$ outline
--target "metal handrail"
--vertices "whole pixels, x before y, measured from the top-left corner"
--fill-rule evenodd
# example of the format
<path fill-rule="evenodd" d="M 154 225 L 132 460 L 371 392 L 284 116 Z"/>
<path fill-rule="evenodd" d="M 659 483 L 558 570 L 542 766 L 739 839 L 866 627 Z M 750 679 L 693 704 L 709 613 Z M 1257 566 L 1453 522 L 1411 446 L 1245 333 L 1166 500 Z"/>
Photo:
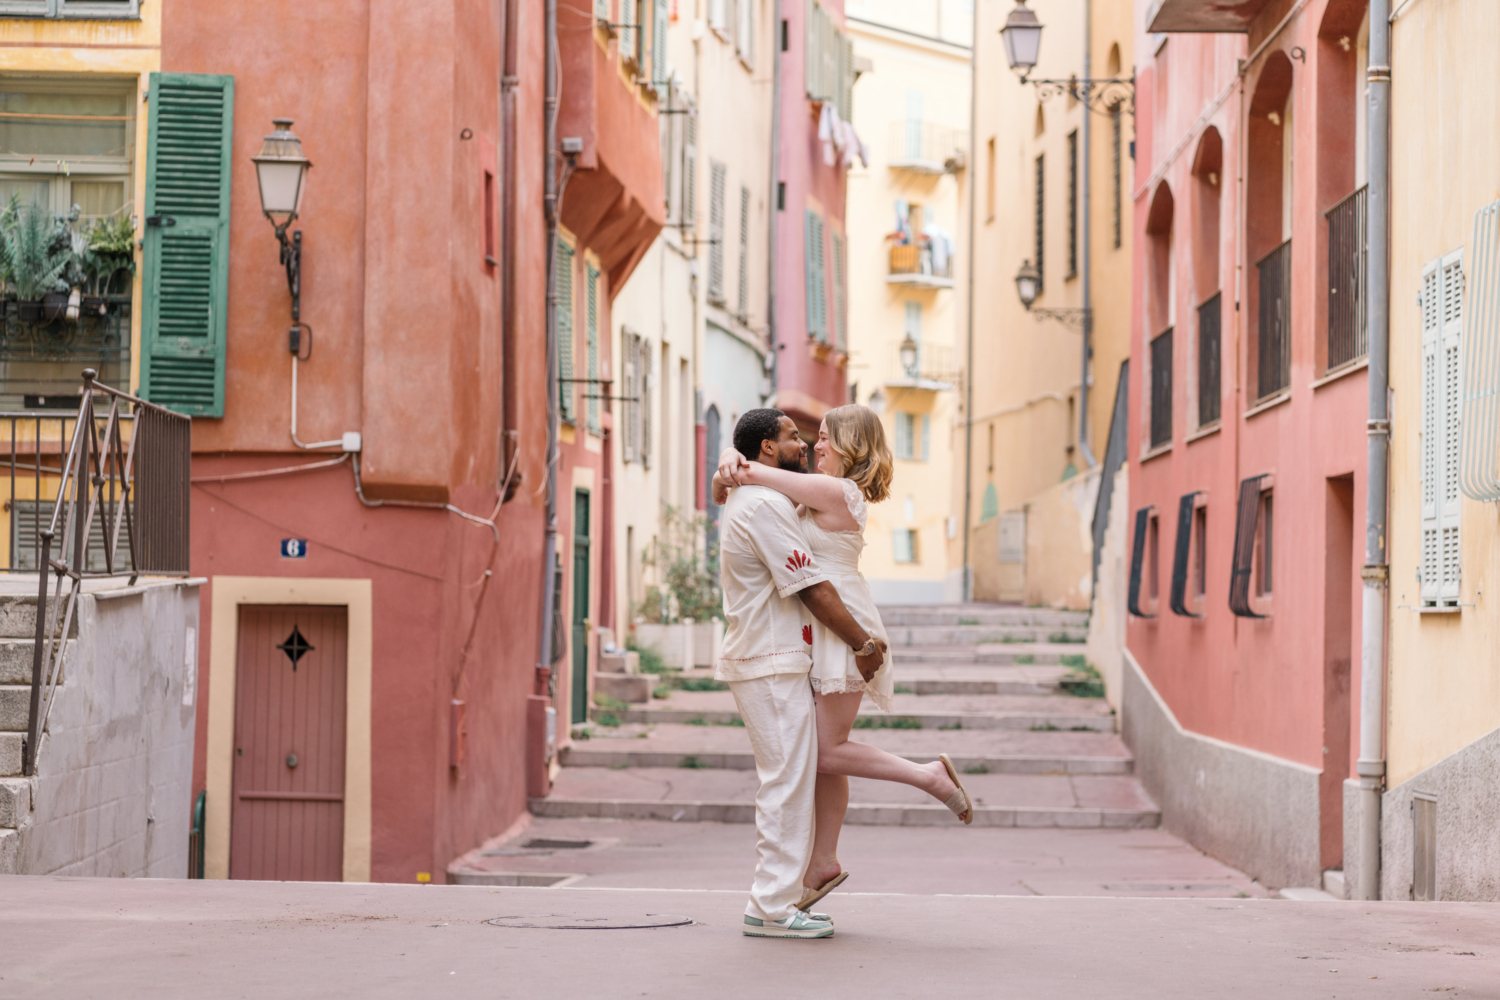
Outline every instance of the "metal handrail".
<path fill-rule="evenodd" d="M 121 527 L 125 529 L 130 561 L 129 586 L 144 572 L 184 576 L 188 575 L 188 491 L 190 479 L 190 418 L 95 381 L 97 372 L 85 368 L 79 408 L 49 525 L 41 533 L 36 624 L 27 736 L 23 748 L 23 775 L 34 776 L 41 737 L 45 730 L 65 660 L 84 579 L 124 575 L 116 566 Z M 109 521 L 104 549 L 105 572 L 87 570 L 88 543 L 96 514 Z M 127 450 L 122 434 L 122 401 L 134 406 L 137 420 Z M 54 561 L 51 553 L 60 526 L 73 551 Z M 101 435 L 95 408 L 96 395 L 110 400 Z M 48 597 L 48 572 L 54 574 L 51 601 Z M 136 506 L 142 507 L 142 525 L 135 518 Z"/>

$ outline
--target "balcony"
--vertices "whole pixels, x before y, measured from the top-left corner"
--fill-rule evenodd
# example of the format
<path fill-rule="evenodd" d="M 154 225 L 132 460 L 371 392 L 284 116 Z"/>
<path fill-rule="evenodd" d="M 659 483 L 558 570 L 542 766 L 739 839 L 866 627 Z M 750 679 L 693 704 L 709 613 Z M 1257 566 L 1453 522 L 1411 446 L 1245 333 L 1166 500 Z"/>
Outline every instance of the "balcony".
<path fill-rule="evenodd" d="M 1290 327 L 1291 241 L 1287 240 L 1256 263 L 1259 281 L 1257 340 L 1257 403 L 1280 393 L 1290 385 Z"/>
<path fill-rule="evenodd" d="M 886 387 L 938 392 L 952 390 L 962 381 L 962 373 L 960 361 L 953 347 L 946 344 L 924 344 L 919 346 L 915 365 L 909 368 L 903 366 L 900 356 L 899 345 L 892 345 L 886 371 L 898 373 L 897 377 L 885 379 L 883 383 Z"/>
<path fill-rule="evenodd" d="M 1366 355 L 1368 350 L 1368 330 L 1366 309 L 1365 282 L 1367 271 L 1367 212 L 1366 187 L 1361 187 L 1328 212 L 1328 317 L 1326 370 L 1331 371 L 1352 363 Z"/>
<path fill-rule="evenodd" d="M 927 175 L 938 175 L 963 171 L 967 162 L 967 132 L 919 119 L 892 122 L 889 137 L 887 166 L 892 169 Z"/>
<path fill-rule="evenodd" d="M 77 409 L 79 390 L 78 372 L 84 368 L 93 368 L 107 385 L 129 384 L 131 362 L 130 353 L 131 302 L 128 294 L 103 298 L 84 298 L 78 319 L 68 320 L 61 307 L 42 306 L 40 316 L 24 311 L 18 302 L 0 302 L 0 400 L 0 411 L 28 410 Z"/>
<path fill-rule="evenodd" d="M 889 272 L 886 280 L 888 284 L 919 288 L 938 289 L 952 288 L 954 284 L 951 253 L 940 247 L 935 254 L 932 238 L 923 236 L 915 243 L 892 245 L 889 249 Z"/>

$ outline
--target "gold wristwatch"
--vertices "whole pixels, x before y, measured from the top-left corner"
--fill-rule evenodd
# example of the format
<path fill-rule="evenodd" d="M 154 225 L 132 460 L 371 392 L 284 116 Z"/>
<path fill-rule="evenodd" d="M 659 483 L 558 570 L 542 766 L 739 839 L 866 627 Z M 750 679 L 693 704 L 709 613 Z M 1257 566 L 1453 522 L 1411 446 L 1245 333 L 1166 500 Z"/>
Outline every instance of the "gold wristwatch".
<path fill-rule="evenodd" d="M 867 639 L 866 643 L 861 647 L 854 650 L 855 657 L 866 657 L 872 655 L 878 651 L 878 646 L 875 639 L 872 637 Z"/>

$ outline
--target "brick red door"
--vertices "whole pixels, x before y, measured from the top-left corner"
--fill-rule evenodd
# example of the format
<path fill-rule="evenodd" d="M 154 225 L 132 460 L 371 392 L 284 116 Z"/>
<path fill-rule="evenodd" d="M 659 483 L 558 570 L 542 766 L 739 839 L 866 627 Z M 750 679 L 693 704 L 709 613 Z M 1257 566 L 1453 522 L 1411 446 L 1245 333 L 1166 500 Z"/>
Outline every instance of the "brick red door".
<path fill-rule="evenodd" d="M 343 607 L 242 605 L 240 609 L 236 686 L 236 724 L 230 860 L 231 879 L 342 881 L 344 771 L 345 767 L 347 609 Z"/>

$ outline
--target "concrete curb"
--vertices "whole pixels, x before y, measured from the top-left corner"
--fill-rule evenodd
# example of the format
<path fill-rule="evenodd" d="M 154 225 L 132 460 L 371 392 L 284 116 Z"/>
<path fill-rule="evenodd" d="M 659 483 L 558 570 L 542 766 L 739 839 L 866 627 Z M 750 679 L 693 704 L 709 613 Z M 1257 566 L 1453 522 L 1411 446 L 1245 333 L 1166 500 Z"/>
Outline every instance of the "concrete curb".
<path fill-rule="evenodd" d="M 1116 732 L 1116 715 L 1076 714 L 1052 715 L 1037 713 L 954 713 L 900 712 L 889 714 L 860 712 L 861 717 L 915 719 L 922 729 L 1075 731 Z M 740 717 L 737 711 L 699 711 L 653 707 L 641 709 L 592 710 L 592 718 L 597 721 L 601 711 L 609 711 L 623 723 L 656 724 L 670 723 L 685 724 L 735 725 Z"/>
<path fill-rule="evenodd" d="M 701 768 L 748 771 L 755 769 L 753 754 L 748 752 L 688 752 L 608 749 L 576 744 L 562 750 L 561 760 L 563 767 L 604 767 L 683 768 L 685 759 L 695 758 Z M 967 772 L 972 768 L 985 767 L 990 774 L 1025 774 L 1128 775 L 1133 773 L 1133 758 L 1112 756 L 1000 755 L 950 755 L 959 770 Z M 927 763 L 937 759 L 936 754 L 896 754 L 917 763 Z"/>
<path fill-rule="evenodd" d="M 591 800 L 550 798 L 530 800 L 530 809 L 534 816 L 549 818 L 591 818 L 751 824 L 755 822 L 754 803 L 691 801 Z M 973 825 L 989 827 L 1152 829 L 1160 825 L 1159 811 L 1110 808 L 976 807 Z M 932 826 L 958 822 L 944 806 L 850 804 L 845 817 L 846 825 L 881 826 Z"/>

